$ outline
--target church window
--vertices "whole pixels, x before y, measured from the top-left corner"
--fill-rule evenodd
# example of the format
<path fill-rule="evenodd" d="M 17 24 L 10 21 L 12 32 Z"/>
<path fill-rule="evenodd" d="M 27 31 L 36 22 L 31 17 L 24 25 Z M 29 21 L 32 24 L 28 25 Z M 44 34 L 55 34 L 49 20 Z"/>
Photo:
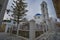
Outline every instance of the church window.
<path fill-rule="evenodd" d="M 42 6 L 44 9 L 44 4 Z"/>
<path fill-rule="evenodd" d="M 40 16 L 37 17 L 40 18 Z"/>
<path fill-rule="evenodd" d="M 13 22 L 14 25 L 16 22 Z"/>

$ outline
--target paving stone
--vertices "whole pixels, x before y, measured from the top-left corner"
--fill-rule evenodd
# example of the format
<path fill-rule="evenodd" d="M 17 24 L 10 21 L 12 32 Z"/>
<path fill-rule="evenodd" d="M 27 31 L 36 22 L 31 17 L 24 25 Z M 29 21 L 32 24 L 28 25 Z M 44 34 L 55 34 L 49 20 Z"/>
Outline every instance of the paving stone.
<path fill-rule="evenodd" d="M 16 36 L 12 35 L 11 35 L 4 33 L 0 33 L 0 40 L 20 40 L 22 39 Z"/>

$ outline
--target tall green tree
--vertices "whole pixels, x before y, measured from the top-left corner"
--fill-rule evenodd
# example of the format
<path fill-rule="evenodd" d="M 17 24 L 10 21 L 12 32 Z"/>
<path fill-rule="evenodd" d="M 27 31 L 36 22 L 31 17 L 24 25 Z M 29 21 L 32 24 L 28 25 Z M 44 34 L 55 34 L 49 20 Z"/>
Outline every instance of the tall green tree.
<path fill-rule="evenodd" d="M 13 8 L 13 16 L 15 21 L 16 19 L 17 25 L 17 36 L 18 34 L 18 29 L 19 21 L 21 20 L 18 20 L 22 18 L 26 15 L 24 14 L 29 10 L 26 10 L 27 4 L 28 3 L 23 2 L 26 0 L 19 0 L 15 1 L 12 2 L 15 2 L 11 4 L 14 6 L 10 6 Z"/>

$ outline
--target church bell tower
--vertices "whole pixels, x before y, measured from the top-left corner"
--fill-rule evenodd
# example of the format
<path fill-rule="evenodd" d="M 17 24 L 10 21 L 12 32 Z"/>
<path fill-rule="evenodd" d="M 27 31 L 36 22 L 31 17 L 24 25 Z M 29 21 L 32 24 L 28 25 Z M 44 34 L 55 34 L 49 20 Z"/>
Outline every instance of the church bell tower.
<path fill-rule="evenodd" d="M 47 4 L 44 0 L 41 4 L 41 9 L 43 17 L 43 22 L 45 27 L 45 31 L 48 31 L 49 23 L 48 19 L 49 19 L 48 11 Z"/>

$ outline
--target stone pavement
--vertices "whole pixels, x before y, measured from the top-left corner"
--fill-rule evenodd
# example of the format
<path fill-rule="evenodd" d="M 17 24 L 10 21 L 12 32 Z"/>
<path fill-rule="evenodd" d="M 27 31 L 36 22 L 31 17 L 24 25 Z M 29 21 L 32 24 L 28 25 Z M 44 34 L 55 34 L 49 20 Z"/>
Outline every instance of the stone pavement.
<path fill-rule="evenodd" d="M 23 39 L 14 35 L 10 35 L 5 33 L 0 33 L 0 40 L 23 40 Z"/>

